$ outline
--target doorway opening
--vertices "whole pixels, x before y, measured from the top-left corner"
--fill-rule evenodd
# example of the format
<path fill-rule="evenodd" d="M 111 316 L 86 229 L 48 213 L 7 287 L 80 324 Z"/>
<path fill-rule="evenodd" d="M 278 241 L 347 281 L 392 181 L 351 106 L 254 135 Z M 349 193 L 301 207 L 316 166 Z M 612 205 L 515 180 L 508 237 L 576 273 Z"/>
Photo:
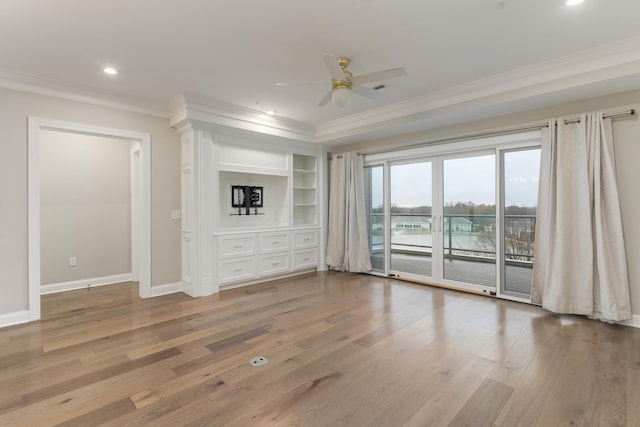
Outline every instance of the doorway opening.
<path fill-rule="evenodd" d="M 131 269 L 130 280 L 139 282 L 139 295 L 143 298 L 151 297 L 151 210 L 150 203 L 151 185 L 150 134 L 40 118 L 28 117 L 28 252 L 29 290 L 29 320 L 36 320 L 40 318 L 40 296 L 42 292 L 42 246 L 41 227 L 42 215 L 41 160 L 43 139 L 49 131 L 70 135 L 81 135 L 125 141 L 130 145 L 130 211 Z M 69 265 L 77 260 L 69 258 Z M 68 191 L 74 191 L 71 187 Z"/>

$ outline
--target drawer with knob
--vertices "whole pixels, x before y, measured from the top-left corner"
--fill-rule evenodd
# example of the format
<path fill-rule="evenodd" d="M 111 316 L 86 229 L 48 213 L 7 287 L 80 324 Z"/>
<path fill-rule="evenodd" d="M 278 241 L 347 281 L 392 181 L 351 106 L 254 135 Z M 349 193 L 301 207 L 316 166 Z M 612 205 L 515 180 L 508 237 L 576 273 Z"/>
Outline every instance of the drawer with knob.
<path fill-rule="evenodd" d="M 297 230 L 293 232 L 293 249 L 316 247 L 318 246 L 318 230 Z"/>
<path fill-rule="evenodd" d="M 274 232 L 260 233 L 259 242 L 260 253 L 267 253 L 274 252 L 285 251 L 289 250 L 290 246 L 289 242 L 290 240 L 290 234 L 287 230 L 282 232 Z"/>
<path fill-rule="evenodd" d="M 254 255 L 256 251 L 256 237 L 255 233 L 248 233 L 244 234 L 239 234 L 220 236 L 218 239 L 219 258 L 225 258 Z"/>
<path fill-rule="evenodd" d="M 318 253 L 317 249 L 312 249 L 308 250 L 304 250 L 296 251 L 293 254 L 293 264 L 292 269 L 295 270 L 307 268 L 315 268 L 318 264 Z"/>
<path fill-rule="evenodd" d="M 288 252 L 284 253 L 273 254 L 263 255 L 260 256 L 259 271 L 259 275 L 272 275 L 286 273 L 290 271 L 290 256 Z"/>
<path fill-rule="evenodd" d="M 256 266 L 255 257 L 248 257 L 244 258 L 238 258 L 219 261 L 218 277 L 220 283 L 226 283 L 250 279 L 256 277 Z"/>

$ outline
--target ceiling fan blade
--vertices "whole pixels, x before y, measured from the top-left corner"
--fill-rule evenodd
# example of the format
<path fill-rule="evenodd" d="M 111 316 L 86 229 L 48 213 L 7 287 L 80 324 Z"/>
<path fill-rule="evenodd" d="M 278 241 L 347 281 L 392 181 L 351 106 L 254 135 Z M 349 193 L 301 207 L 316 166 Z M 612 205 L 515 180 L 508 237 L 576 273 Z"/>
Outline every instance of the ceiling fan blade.
<path fill-rule="evenodd" d="M 366 74 L 353 77 L 351 80 L 354 85 L 360 85 L 367 84 L 402 76 L 407 75 L 406 69 L 402 68 L 397 68 L 381 71 Z"/>
<path fill-rule="evenodd" d="M 338 63 L 335 55 L 331 54 L 323 53 L 323 57 L 325 64 L 331 75 L 333 80 L 346 80 L 346 77 L 341 67 Z"/>
<path fill-rule="evenodd" d="M 352 92 L 365 97 L 377 100 L 385 100 L 389 98 L 387 96 L 373 89 L 362 86 L 358 86 L 354 85 L 352 88 Z"/>
<path fill-rule="evenodd" d="M 275 86 L 310 86 L 323 85 L 327 83 L 325 81 L 324 83 L 318 82 L 279 82 L 275 84 L 277 85 Z"/>
<path fill-rule="evenodd" d="M 331 89 L 317 104 L 318 107 L 321 107 L 327 104 L 332 98 L 333 91 Z"/>

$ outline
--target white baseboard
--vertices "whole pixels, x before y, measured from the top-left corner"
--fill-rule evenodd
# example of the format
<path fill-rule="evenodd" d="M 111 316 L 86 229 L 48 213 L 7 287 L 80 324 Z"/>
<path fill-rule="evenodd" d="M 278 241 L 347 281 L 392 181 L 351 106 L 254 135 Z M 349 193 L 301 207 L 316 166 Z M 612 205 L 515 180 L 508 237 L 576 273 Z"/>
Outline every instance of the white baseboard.
<path fill-rule="evenodd" d="M 631 327 L 640 328 L 640 315 L 633 314 L 631 319 L 624 321 L 618 323 Z"/>
<path fill-rule="evenodd" d="M 183 292 L 182 282 L 176 282 L 174 283 L 170 283 L 161 285 L 153 286 L 151 288 L 151 297 L 153 297 L 170 294 L 174 293 Z"/>
<path fill-rule="evenodd" d="M 610 323 L 622 325 L 631 327 L 640 328 L 640 315 L 638 315 L 632 314 L 632 318 L 628 320 L 618 321 L 612 321 L 608 323 Z M 589 318 L 594 320 L 603 321 L 603 317 L 601 313 L 594 313 L 594 315 L 592 316 L 586 316 Z"/>
<path fill-rule="evenodd" d="M 287 278 L 310 273 L 318 271 L 316 267 L 304 269 L 282 274 L 272 276 L 268 276 L 257 279 L 238 282 L 227 284 L 219 284 L 219 291 L 234 289 L 242 287 L 254 285 L 276 280 Z"/>
<path fill-rule="evenodd" d="M 0 327 L 5 327 L 25 323 L 31 321 L 28 309 L 21 311 L 10 313 L 0 315 Z"/>
<path fill-rule="evenodd" d="M 81 289 L 112 284 L 132 281 L 132 273 L 127 273 L 125 274 L 85 279 L 83 279 L 74 281 L 43 285 L 41 287 L 41 295 L 73 290 Z"/>

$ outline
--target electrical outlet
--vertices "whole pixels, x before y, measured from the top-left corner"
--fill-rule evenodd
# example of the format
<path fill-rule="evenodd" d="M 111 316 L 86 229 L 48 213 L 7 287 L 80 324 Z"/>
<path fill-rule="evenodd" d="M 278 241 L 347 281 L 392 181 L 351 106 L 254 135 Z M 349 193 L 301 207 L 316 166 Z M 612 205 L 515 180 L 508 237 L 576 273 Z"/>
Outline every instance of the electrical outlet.
<path fill-rule="evenodd" d="M 69 265 L 70 267 L 74 267 L 77 266 L 77 258 L 75 257 L 70 257 L 69 260 Z"/>
<path fill-rule="evenodd" d="M 170 214 L 170 218 L 173 220 L 176 220 L 181 219 L 181 211 L 179 210 L 172 210 Z"/>

